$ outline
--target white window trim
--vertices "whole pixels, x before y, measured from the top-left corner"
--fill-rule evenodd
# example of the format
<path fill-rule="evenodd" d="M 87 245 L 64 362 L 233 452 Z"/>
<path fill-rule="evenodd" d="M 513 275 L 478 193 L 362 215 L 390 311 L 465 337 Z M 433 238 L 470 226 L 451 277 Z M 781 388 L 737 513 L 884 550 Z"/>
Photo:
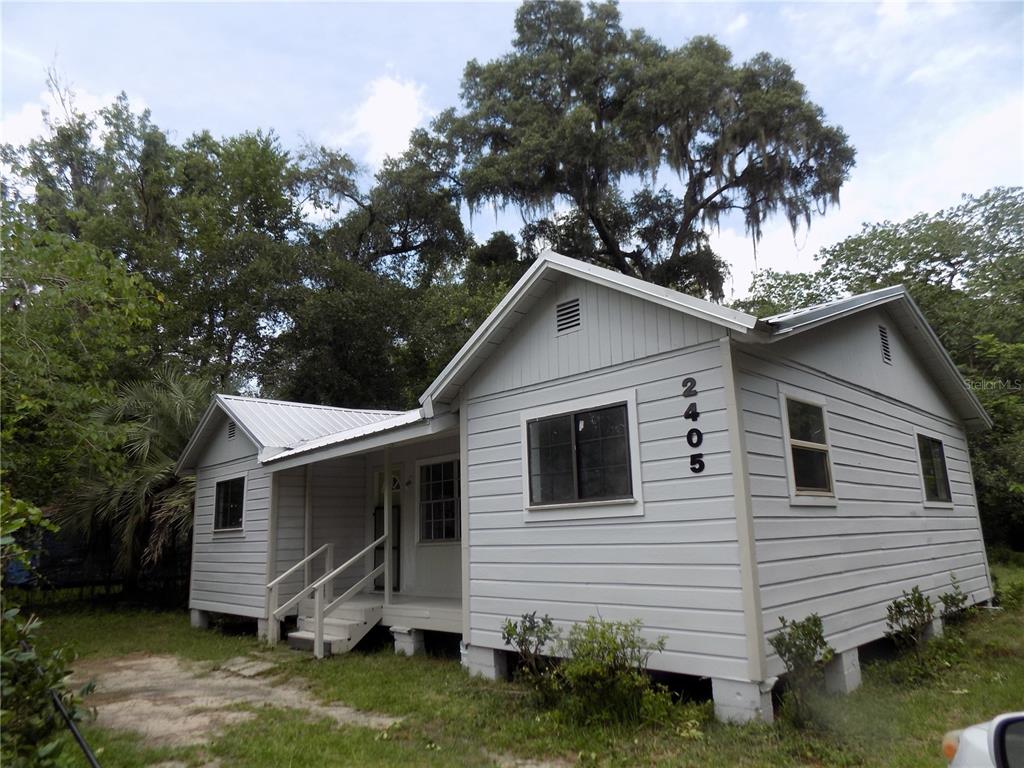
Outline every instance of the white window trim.
<path fill-rule="evenodd" d="M 783 439 L 783 450 L 786 468 L 787 480 L 791 506 L 801 506 L 835 507 L 838 503 L 836 493 L 836 479 L 828 418 L 827 398 L 820 394 L 779 383 L 779 402 Z M 787 403 L 789 399 L 820 407 L 822 411 L 825 434 L 825 445 L 827 449 L 827 460 L 832 491 L 828 493 L 808 491 L 797 491 L 795 484 L 795 474 L 792 455 L 793 442 L 790 434 Z M 799 448 L 802 441 L 796 441 Z"/>
<path fill-rule="evenodd" d="M 924 508 L 946 509 L 950 510 L 956 506 L 952 500 L 952 481 L 950 477 L 947 449 L 949 445 L 947 438 L 939 433 L 915 427 L 914 432 L 913 450 L 915 461 L 918 467 L 918 473 L 920 485 L 921 503 Z M 921 459 L 918 439 L 919 435 L 935 440 L 941 443 L 943 447 L 943 457 L 945 464 L 946 475 L 950 493 L 950 501 L 928 500 L 926 494 L 923 467 Z"/>
<path fill-rule="evenodd" d="M 428 547 L 445 546 L 459 546 L 464 533 L 461 524 L 461 506 L 464 502 L 461 496 L 461 474 L 463 470 L 459 453 L 452 453 L 419 459 L 415 463 L 415 477 L 414 482 L 415 492 L 416 545 Z M 459 495 L 456 522 L 458 529 L 458 537 L 453 539 L 433 540 L 426 540 L 422 538 L 422 527 L 420 489 L 420 467 L 444 462 L 454 461 L 458 467 L 460 481 L 457 485 Z"/>
<path fill-rule="evenodd" d="M 530 522 L 582 520 L 634 516 L 642 516 L 644 512 L 642 490 L 638 421 L 635 389 L 626 389 L 593 396 L 558 402 L 522 411 L 520 415 L 521 437 L 521 466 L 524 521 Z M 542 418 L 611 406 L 626 403 L 632 494 L 631 498 L 589 501 L 578 501 L 530 506 L 529 470 L 528 422 Z"/>
<path fill-rule="evenodd" d="M 246 501 L 248 488 L 247 473 L 218 479 L 214 483 L 214 494 L 212 524 L 212 530 L 215 535 L 244 533 L 247 505 Z M 223 528 L 217 527 L 217 494 L 216 487 L 221 483 L 228 482 L 242 478 L 243 483 L 242 502 L 242 518 L 241 525 L 237 527 Z"/>

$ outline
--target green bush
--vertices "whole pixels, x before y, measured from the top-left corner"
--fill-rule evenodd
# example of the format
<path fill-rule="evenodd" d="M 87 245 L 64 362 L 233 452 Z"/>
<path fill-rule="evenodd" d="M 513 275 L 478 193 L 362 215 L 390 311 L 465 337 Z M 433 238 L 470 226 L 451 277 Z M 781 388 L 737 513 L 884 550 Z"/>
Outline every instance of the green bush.
<path fill-rule="evenodd" d="M 544 651 L 560 636 L 548 614 L 538 619 L 536 611 L 523 615 L 518 622 L 508 618 L 503 626 L 502 636 L 506 645 L 514 648 L 519 655 L 521 663 L 518 672 L 519 677 L 532 687 L 543 705 L 552 703 L 555 693 L 551 672 L 551 659 Z"/>
<path fill-rule="evenodd" d="M 801 621 L 788 621 L 780 615 L 781 629 L 768 641 L 786 667 L 788 687 L 783 704 L 783 716 L 799 727 L 809 722 L 811 716 L 807 703 L 807 696 L 820 681 L 824 667 L 834 657 L 834 652 L 825 639 L 821 619 L 815 612 Z"/>
<path fill-rule="evenodd" d="M 556 668 L 559 689 L 562 695 L 560 706 L 572 719 L 582 722 L 601 720 L 625 722 L 648 722 L 664 720 L 670 715 L 671 697 L 663 688 L 653 686 L 646 672 L 647 664 L 652 653 L 664 650 L 665 637 L 651 643 L 640 634 L 642 623 L 638 620 L 627 622 L 609 622 L 590 617 L 586 622 L 573 625 L 566 639 L 559 643 L 559 655 L 566 657 Z"/>
<path fill-rule="evenodd" d="M 521 663 L 520 675 L 535 691 L 542 706 L 554 706 L 569 719 L 584 723 L 598 721 L 637 722 L 661 722 L 671 719 L 674 713 L 671 696 L 663 687 L 653 685 L 646 671 L 650 655 L 665 648 L 665 637 L 651 643 L 641 635 L 642 623 L 638 620 L 627 622 L 610 622 L 590 617 L 586 622 L 574 625 L 564 639 L 554 627 L 550 617 L 525 614 L 517 621 L 507 620 L 503 630 L 503 641 L 518 652 Z M 549 648 L 561 659 L 553 659 L 543 653 Z"/>
<path fill-rule="evenodd" d="M 893 640 L 897 646 L 903 649 L 910 648 L 919 653 L 927 642 L 927 630 L 934 618 L 934 607 L 929 597 L 923 594 L 917 585 L 909 592 L 903 591 L 901 597 L 894 600 L 887 606 L 887 629 L 886 636 Z"/>
<path fill-rule="evenodd" d="M 940 616 L 946 624 L 953 625 L 962 623 L 968 617 L 973 607 L 968 605 L 968 596 L 963 592 L 957 579 L 955 573 L 951 572 L 951 590 L 939 595 L 939 600 L 942 606 Z"/>
<path fill-rule="evenodd" d="M 68 653 L 60 647 L 43 654 L 35 647 L 34 636 L 39 624 L 38 619 L 23 617 L 18 607 L 9 606 L 5 589 L 0 594 L 0 649 L 0 762 L 10 768 L 47 768 L 57 766 L 64 743 L 64 724 L 54 706 L 50 691 L 57 695 L 74 718 L 80 719 L 83 713 L 76 697 L 64 681 L 67 671 Z M 0 497 L 0 572 L 6 573 L 8 564 L 15 563 L 30 569 L 33 553 L 28 543 L 37 539 L 39 530 L 52 530 L 38 509 L 22 501 L 13 499 L 5 488 Z"/>
<path fill-rule="evenodd" d="M 1015 610 L 1024 606 L 1024 581 L 1013 581 L 1004 586 L 999 581 L 993 573 L 992 577 L 993 593 L 992 605 L 1009 610 Z"/>

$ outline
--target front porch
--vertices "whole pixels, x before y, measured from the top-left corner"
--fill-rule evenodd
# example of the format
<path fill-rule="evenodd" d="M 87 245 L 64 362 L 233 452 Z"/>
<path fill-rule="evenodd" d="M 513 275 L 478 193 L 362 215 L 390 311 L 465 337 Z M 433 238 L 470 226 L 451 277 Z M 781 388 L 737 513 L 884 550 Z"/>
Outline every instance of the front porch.
<path fill-rule="evenodd" d="M 297 630 L 288 637 L 292 646 L 312 649 L 316 656 L 349 651 L 376 623 L 396 629 L 396 639 L 408 632 L 437 631 L 463 634 L 463 582 L 458 431 L 454 425 L 428 436 L 410 430 L 391 435 L 388 444 L 358 450 L 359 446 L 348 446 L 350 452 L 326 457 L 318 450 L 304 464 L 294 459 L 272 471 L 266 615 L 261 631 L 272 644 L 281 639 L 281 623 L 287 616 L 296 616 Z"/>

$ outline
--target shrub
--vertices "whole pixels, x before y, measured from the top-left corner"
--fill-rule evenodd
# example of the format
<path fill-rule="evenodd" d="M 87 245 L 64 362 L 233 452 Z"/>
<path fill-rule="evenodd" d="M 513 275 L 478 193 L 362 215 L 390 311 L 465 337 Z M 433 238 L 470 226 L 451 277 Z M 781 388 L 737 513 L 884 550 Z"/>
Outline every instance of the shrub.
<path fill-rule="evenodd" d="M 35 648 L 34 635 L 40 621 L 32 617 L 24 618 L 17 607 L 9 606 L 5 589 L 0 594 L 2 617 L 0 624 L 0 735 L 0 763 L 11 768 L 47 768 L 57 765 L 63 745 L 63 724 L 51 698 L 51 690 L 57 695 L 74 718 L 79 719 L 83 714 L 73 693 L 64 681 L 67 671 L 68 653 L 60 647 L 44 655 Z M 26 542 L 36 539 L 38 531 L 52 529 L 38 509 L 24 502 L 14 500 L 5 488 L 0 499 L 0 572 L 6 573 L 9 564 L 16 563 L 23 568 L 30 569 L 33 553 Z"/>
<path fill-rule="evenodd" d="M 548 645 L 559 639 L 559 634 L 548 614 L 538 619 L 536 611 L 523 615 L 518 622 L 507 618 L 502 631 L 502 637 L 506 645 L 512 647 L 517 651 L 521 663 L 518 670 L 520 677 L 531 686 L 540 699 L 542 704 L 550 704 L 554 695 L 551 662 L 544 652 Z"/>
<path fill-rule="evenodd" d="M 670 694 L 662 687 L 653 685 L 645 670 L 651 654 L 664 649 L 665 637 L 651 643 L 641 635 L 642 622 L 608 622 L 591 617 L 584 623 L 575 625 L 564 639 L 547 616 L 538 618 L 535 612 L 523 615 L 518 621 L 507 619 L 502 632 L 504 641 L 518 652 L 520 661 L 519 674 L 532 688 L 543 706 L 553 706 L 570 719 L 577 721 L 663 722 L 673 717 L 673 707 Z M 562 659 L 554 660 L 543 653 L 549 648 Z"/>
<path fill-rule="evenodd" d="M 919 654 L 927 641 L 927 630 L 934 617 L 934 607 L 928 597 L 922 593 L 918 586 L 914 586 L 910 592 L 903 591 L 901 597 L 894 600 L 887 606 L 887 629 L 886 636 L 893 640 L 902 649 L 911 648 Z"/>
<path fill-rule="evenodd" d="M 969 616 L 972 607 L 968 605 L 968 596 L 963 592 L 957 579 L 955 573 L 951 572 L 951 590 L 939 595 L 939 600 L 942 606 L 940 613 L 942 620 L 949 624 L 959 624 Z"/>
<path fill-rule="evenodd" d="M 1004 586 L 999 583 L 995 575 L 992 576 L 993 588 L 993 605 L 1009 610 L 1014 610 L 1024 606 L 1024 581 L 1013 581 Z"/>
<path fill-rule="evenodd" d="M 788 621 L 780 615 L 781 629 L 768 640 L 786 667 L 789 687 L 784 701 L 783 714 L 795 725 L 800 726 L 809 721 L 810 715 L 807 705 L 807 695 L 820 680 L 824 667 L 832 658 L 835 653 L 824 638 L 822 620 L 815 612 L 800 621 Z"/>
<path fill-rule="evenodd" d="M 647 664 L 652 653 L 664 650 L 666 638 L 662 637 L 652 643 L 639 634 L 643 624 L 638 620 L 627 622 L 609 622 L 590 617 L 586 622 L 572 626 L 567 638 L 559 644 L 559 653 L 567 658 L 557 667 L 558 686 L 562 696 L 560 707 L 574 719 L 580 721 L 609 720 L 625 722 L 658 721 L 668 717 L 671 705 L 670 695 L 663 688 L 653 686 L 646 672 Z"/>

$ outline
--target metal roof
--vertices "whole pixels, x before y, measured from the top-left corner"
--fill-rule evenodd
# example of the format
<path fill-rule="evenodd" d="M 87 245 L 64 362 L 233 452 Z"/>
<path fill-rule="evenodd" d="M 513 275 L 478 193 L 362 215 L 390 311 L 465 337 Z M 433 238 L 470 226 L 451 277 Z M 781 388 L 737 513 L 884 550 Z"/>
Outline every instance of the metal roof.
<path fill-rule="evenodd" d="M 775 337 L 784 335 L 797 330 L 803 330 L 864 309 L 886 303 L 908 294 L 902 284 L 849 297 L 789 311 L 761 319 L 771 327 L 771 335 Z"/>
<path fill-rule="evenodd" d="M 302 443 L 329 435 L 367 426 L 400 415 L 400 411 L 351 409 L 228 395 L 216 395 L 224 409 L 250 436 L 262 448 L 293 448 Z"/>
<path fill-rule="evenodd" d="M 217 423 L 215 416 L 220 412 L 236 423 L 237 427 L 255 444 L 261 461 L 281 452 L 322 437 L 359 429 L 390 419 L 402 413 L 397 411 L 340 408 L 302 403 L 219 394 L 214 397 L 181 455 L 176 467 L 178 473 L 192 468 L 200 448 L 205 445 Z"/>
<path fill-rule="evenodd" d="M 312 451 L 316 451 L 325 448 L 377 433 L 391 430 L 425 420 L 421 408 L 404 412 L 395 412 L 389 417 L 355 427 L 322 436 L 306 441 L 279 453 L 268 459 L 274 461 L 281 460 Z"/>

